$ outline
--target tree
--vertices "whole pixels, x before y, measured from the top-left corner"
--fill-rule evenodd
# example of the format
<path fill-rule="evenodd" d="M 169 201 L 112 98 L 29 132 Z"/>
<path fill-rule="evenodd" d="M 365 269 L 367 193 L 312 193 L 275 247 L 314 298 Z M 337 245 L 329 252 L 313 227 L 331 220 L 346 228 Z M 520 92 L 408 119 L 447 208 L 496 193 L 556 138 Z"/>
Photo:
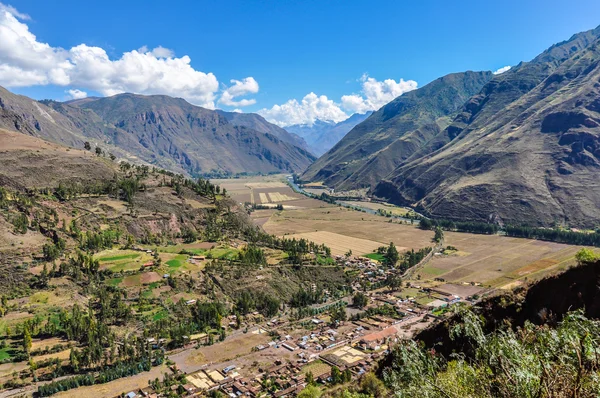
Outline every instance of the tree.
<path fill-rule="evenodd" d="M 361 379 L 359 384 L 361 392 L 374 397 L 375 398 L 386 397 L 386 389 L 384 383 L 373 373 L 369 372 L 364 375 Z"/>
<path fill-rule="evenodd" d="M 111 161 L 113 161 L 117 158 L 116 157 L 114 154 L 110 153 L 109 152 L 109 157 Z"/>
<path fill-rule="evenodd" d="M 402 282 L 402 278 L 398 275 L 389 275 L 387 278 L 387 284 L 392 291 L 395 291 L 401 288 Z"/>
<path fill-rule="evenodd" d="M 346 312 L 344 307 L 336 307 L 338 308 L 334 308 L 331 312 L 331 322 L 335 324 L 336 323 L 346 322 L 347 318 Z"/>
<path fill-rule="evenodd" d="M 29 356 L 32 345 L 32 338 L 29 330 L 29 326 L 25 325 L 23 333 L 23 348 L 28 357 Z"/>
<path fill-rule="evenodd" d="M 395 266 L 399 259 L 399 254 L 393 242 L 390 242 L 390 244 L 387 250 L 386 255 L 386 259 L 387 261 L 391 266 Z"/>
<path fill-rule="evenodd" d="M 341 372 L 337 366 L 333 366 L 331 370 L 331 383 L 334 384 L 341 384 L 343 381 L 343 377 Z"/>
<path fill-rule="evenodd" d="M 576 253 L 576 258 L 579 264 L 597 261 L 598 257 L 591 249 L 583 248 Z"/>
<path fill-rule="evenodd" d="M 354 307 L 361 308 L 361 309 L 368 305 L 368 297 L 364 294 L 360 292 L 357 292 L 353 297 L 352 302 Z"/>
<path fill-rule="evenodd" d="M 322 391 L 317 387 L 313 385 L 307 385 L 307 387 L 302 390 L 297 396 L 297 398 L 320 398 L 322 394 Z"/>
<path fill-rule="evenodd" d="M 345 257 L 349 258 L 350 257 L 351 257 L 353 253 L 351 249 L 349 250 L 347 250 L 349 251 L 345 253 Z"/>
<path fill-rule="evenodd" d="M 444 238 L 444 233 L 441 227 L 437 226 L 435 230 L 434 241 L 438 243 L 442 242 Z"/>
<path fill-rule="evenodd" d="M 102 155 L 102 151 L 103 152 L 101 148 L 100 147 L 96 147 L 95 152 L 97 156 L 98 156 Z"/>
<path fill-rule="evenodd" d="M 89 151 L 90 149 L 91 151 L 91 147 L 90 143 L 86 141 L 84 144 L 84 149 Z"/>

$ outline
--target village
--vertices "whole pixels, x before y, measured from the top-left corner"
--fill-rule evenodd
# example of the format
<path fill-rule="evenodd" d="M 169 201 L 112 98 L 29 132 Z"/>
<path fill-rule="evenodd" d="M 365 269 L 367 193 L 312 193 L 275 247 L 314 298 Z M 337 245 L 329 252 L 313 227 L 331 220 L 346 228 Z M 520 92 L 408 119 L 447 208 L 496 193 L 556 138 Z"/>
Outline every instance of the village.
<path fill-rule="evenodd" d="M 409 339 L 435 321 L 441 319 L 450 306 L 459 302 L 470 304 L 476 300 L 484 289 L 479 286 L 446 284 L 443 280 L 435 281 L 434 287 L 421 286 L 413 281 L 407 281 L 391 289 L 387 284 L 390 278 L 398 276 L 398 270 L 384 266 L 378 261 L 365 257 L 335 255 L 336 265 L 344 268 L 354 276 L 353 293 L 365 294 L 366 304 L 361 309 L 353 305 L 353 295 L 336 299 L 325 292 L 328 301 L 314 306 L 316 315 L 293 321 L 284 310 L 281 317 L 265 319 L 256 311 L 238 325 L 235 314 L 223 320 L 229 328 L 225 341 L 213 343 L 206 332 L 185 337 L 187 342 L 183 349 L 167 353 L 173 378 L 182 381 L 171 386 L 181 396 L 205 396 L 213 391 L 218 391 L 231 397 L 289 397 L 297 395 L 309 383 L 331 385 L 354 380 L 371 371 L 377 362 L 401 339 Z M 128 398 L 162 396 L 151 386 L 127 393 Z M 162 349 L 168 342 L 149 338 L 147 342 L 157 349 Z M 225 352 L 235 346 L 234 357 L 211 355 L 215 350 Z M 188 258 L 189 262 L 197 263 L 207 260 L 202 256 L 193 255 Z M 343 320 L 334 319 L 333 312 L 340 309 L 344 312 Z M 199 352 L 204 361 L 193 361 Z M 189 299 L 186 304 L 193 305 L 197 300 Z"/>

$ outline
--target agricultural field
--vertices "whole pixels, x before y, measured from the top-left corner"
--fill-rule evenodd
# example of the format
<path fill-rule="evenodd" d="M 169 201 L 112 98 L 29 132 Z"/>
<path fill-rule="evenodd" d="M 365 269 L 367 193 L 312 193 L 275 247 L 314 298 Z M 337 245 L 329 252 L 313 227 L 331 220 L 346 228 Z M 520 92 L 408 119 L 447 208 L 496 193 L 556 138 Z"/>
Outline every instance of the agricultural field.
<path fill-rule="evenodd" d="M 477 235 L 462 233 L 450 233 L 446 234 L 446 243 L 457 248 L 458 252 L 450 255 L 434 256 L 433 260 L 423 269 L 418 272 L 422 278 L 442 278 L 446 281 L 462 283 L 479 283 L 486 287 L 497 288 L 507 288 L 519 286 L 515 281 L 539 279 L 551 272 L 565 269 L 576 264 L 575 254 L 581 247 L 557 243 L 526 239 L 505 237 L 496 235 Z"/>
<path fill-rule="evenodd" d="M 328 246 L 331 250 L 332 254 L 337 255 L 343 255 L 350 250 L 357 255 L 361 255 L 375 251 L 378 247 L 382 246 L 382 243 L 374 241 L 347 236 L 340 234 L 327 231 L 318 231 L 316 232 L 308 232 L 286 236 L 287 238 L 304 239 Z"/>
<path fill-rule="evenodd" d="M 282 204 L 285 209 L 296 209 L 320 207 L 326 205 L 325 203 L 314 199 L 308 198 L 301 194 L 295 192 L 286 184 L 284 175 L 275 175 L 271 176 L 254 177 L 234 179 L 220 179 L 211 181 L 226 189 L 229 195 L 235 200 L 240 203 L 260 204 L 275 208 L 278 204 Z"/>
<path fill-rule="evenodd" d="M 493 235 L 445 232 L 445 244 L 455 246 L 458 250 L 448 255 L 435 256 L 427 265 L 414 273 L 424 280 L 431 280 L 441 278 L 448 282 L 471 284 L 471 282 L 490 288 L 508 288 L 518 286 L 515 282 L 537 279 L 557 270 L 562 270 L 576 264 L 575 253 L 581 248 L 577 246 L 542 241 Z M 340 207 L 331 206 L 322 208 L 287 210 L 273 213 L 262 225 L 267 232 L 275 235 L 308 239 L 331 246 L 333 254 L 342 254 L 351 249 L 355 255 L 370 255 L 377 247 L 394 242 L 399 251 L 421 248 L 434 245 L 432 231 L 424 231 L 415 226 L 391 222 L 387 218 Z"/>

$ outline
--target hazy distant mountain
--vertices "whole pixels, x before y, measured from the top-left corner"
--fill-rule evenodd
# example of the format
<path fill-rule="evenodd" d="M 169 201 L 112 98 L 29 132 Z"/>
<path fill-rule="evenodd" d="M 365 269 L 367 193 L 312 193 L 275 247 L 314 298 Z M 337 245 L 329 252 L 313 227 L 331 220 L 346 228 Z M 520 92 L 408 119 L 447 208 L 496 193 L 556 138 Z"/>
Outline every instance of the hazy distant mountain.
<path fill-rule="evenodd" d="M 494 77 L 480 92 L 467 102 L 453 122 L 434 139 L 440 149 L 400 165 L 375 187 L 374 194 L 397 203 L 413 203 L 435 217 L 480 220 L 498 220 L 506 223 L 550 225 L 557 223 L 594 227 L 600 222 L 600 185 L 598 181 L 600 171 L 600 27 L 575 35 L 567 41 L 554 45 L 530 62 L 522 63 L 503 74 Z"/>
<path fill-rule="evenodd" d="M 286 127 L 287 131 L 304 139 L 313 153 L 319 156 L 326 152 L 330 149 L 338 142 L 353 128 L 373 113 L 371 111 L 364 114 L 355 113 L 347 119 L 338 123 L 316 120 L 314 124 L 310 125 L 306 124 L 299 124 Z"/>
<path fill-rule="evenodd" d="M 465 72 L 451 74 L 438 79 L 419 89 L 405 93 L 380 109 L 350 131 L 341 141 L 309 167 L 301 178 L 314 181 L 324 181 L 327 185 L 342 189 L 362 187 L 374 187 L 380 180 L 434 137 L 450 123 L 452 117 L 470 97 L 477 93 L 492 77 L 492 72 Z"/>
<path fill-rule="evenodd" d="M 140 159 L 151 164 L 176 171 L 197 174 L 217 171 L 231 173 L 247 172 L 302 171 L 315 159 L 308 151 L 293 144 L 293 136 L 273 125 L 269 132 L 269 123 L 262 120 L 262 131 L 230 122 L 225 114 L 191 105 L 184 100 L 165 96 L 148 96 L 124 94 L 106 98 L 93 98 L 62 103 L 53 101 L 36 101 L 0 88 L 0 126 L 59 143 L 81 148 L 85 140 L 105 148 L 119 156 L 133 160 Z M 255 114 L 256 119 L 260 121 L 261 117 Z"/>

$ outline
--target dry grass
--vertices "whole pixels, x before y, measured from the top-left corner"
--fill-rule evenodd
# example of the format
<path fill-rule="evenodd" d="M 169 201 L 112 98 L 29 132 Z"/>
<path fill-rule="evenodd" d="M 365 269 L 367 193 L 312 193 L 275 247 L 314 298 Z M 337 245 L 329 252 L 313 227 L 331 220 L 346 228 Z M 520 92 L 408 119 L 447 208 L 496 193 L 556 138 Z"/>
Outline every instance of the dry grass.
<path fill-rule="evenodd" d="M 162 380 L 165 373 L 171 373 L 165 364 L 154 368 L 149 371 L 140 373 L 136 375 L 115 380 L 108 383 L 89 386 L 80 387 L 76 389 L 58 393 L 53 397 L 114 397 L 118 396 L 122 393 L 126 393 L 146 387 L 148 384 L 148 380 L 154 380 L 156 377 Z"/>
<path fill-rule="evenodd" d="M 305 239 L 320 244 L 324 244 L 330 248 L 333 254 L 338 255 L 342 255 L 351 250 L 356 255 L 361 255 L 371 253 L 379 247 L 383 245 L 383 243 L 374 241 L 351 237 L 327 231 L 320 231 L 316 232 L 309 232 L 285 236 L 286 238 Z M 403 248 L 399 248 L 401 251 Z"/>

